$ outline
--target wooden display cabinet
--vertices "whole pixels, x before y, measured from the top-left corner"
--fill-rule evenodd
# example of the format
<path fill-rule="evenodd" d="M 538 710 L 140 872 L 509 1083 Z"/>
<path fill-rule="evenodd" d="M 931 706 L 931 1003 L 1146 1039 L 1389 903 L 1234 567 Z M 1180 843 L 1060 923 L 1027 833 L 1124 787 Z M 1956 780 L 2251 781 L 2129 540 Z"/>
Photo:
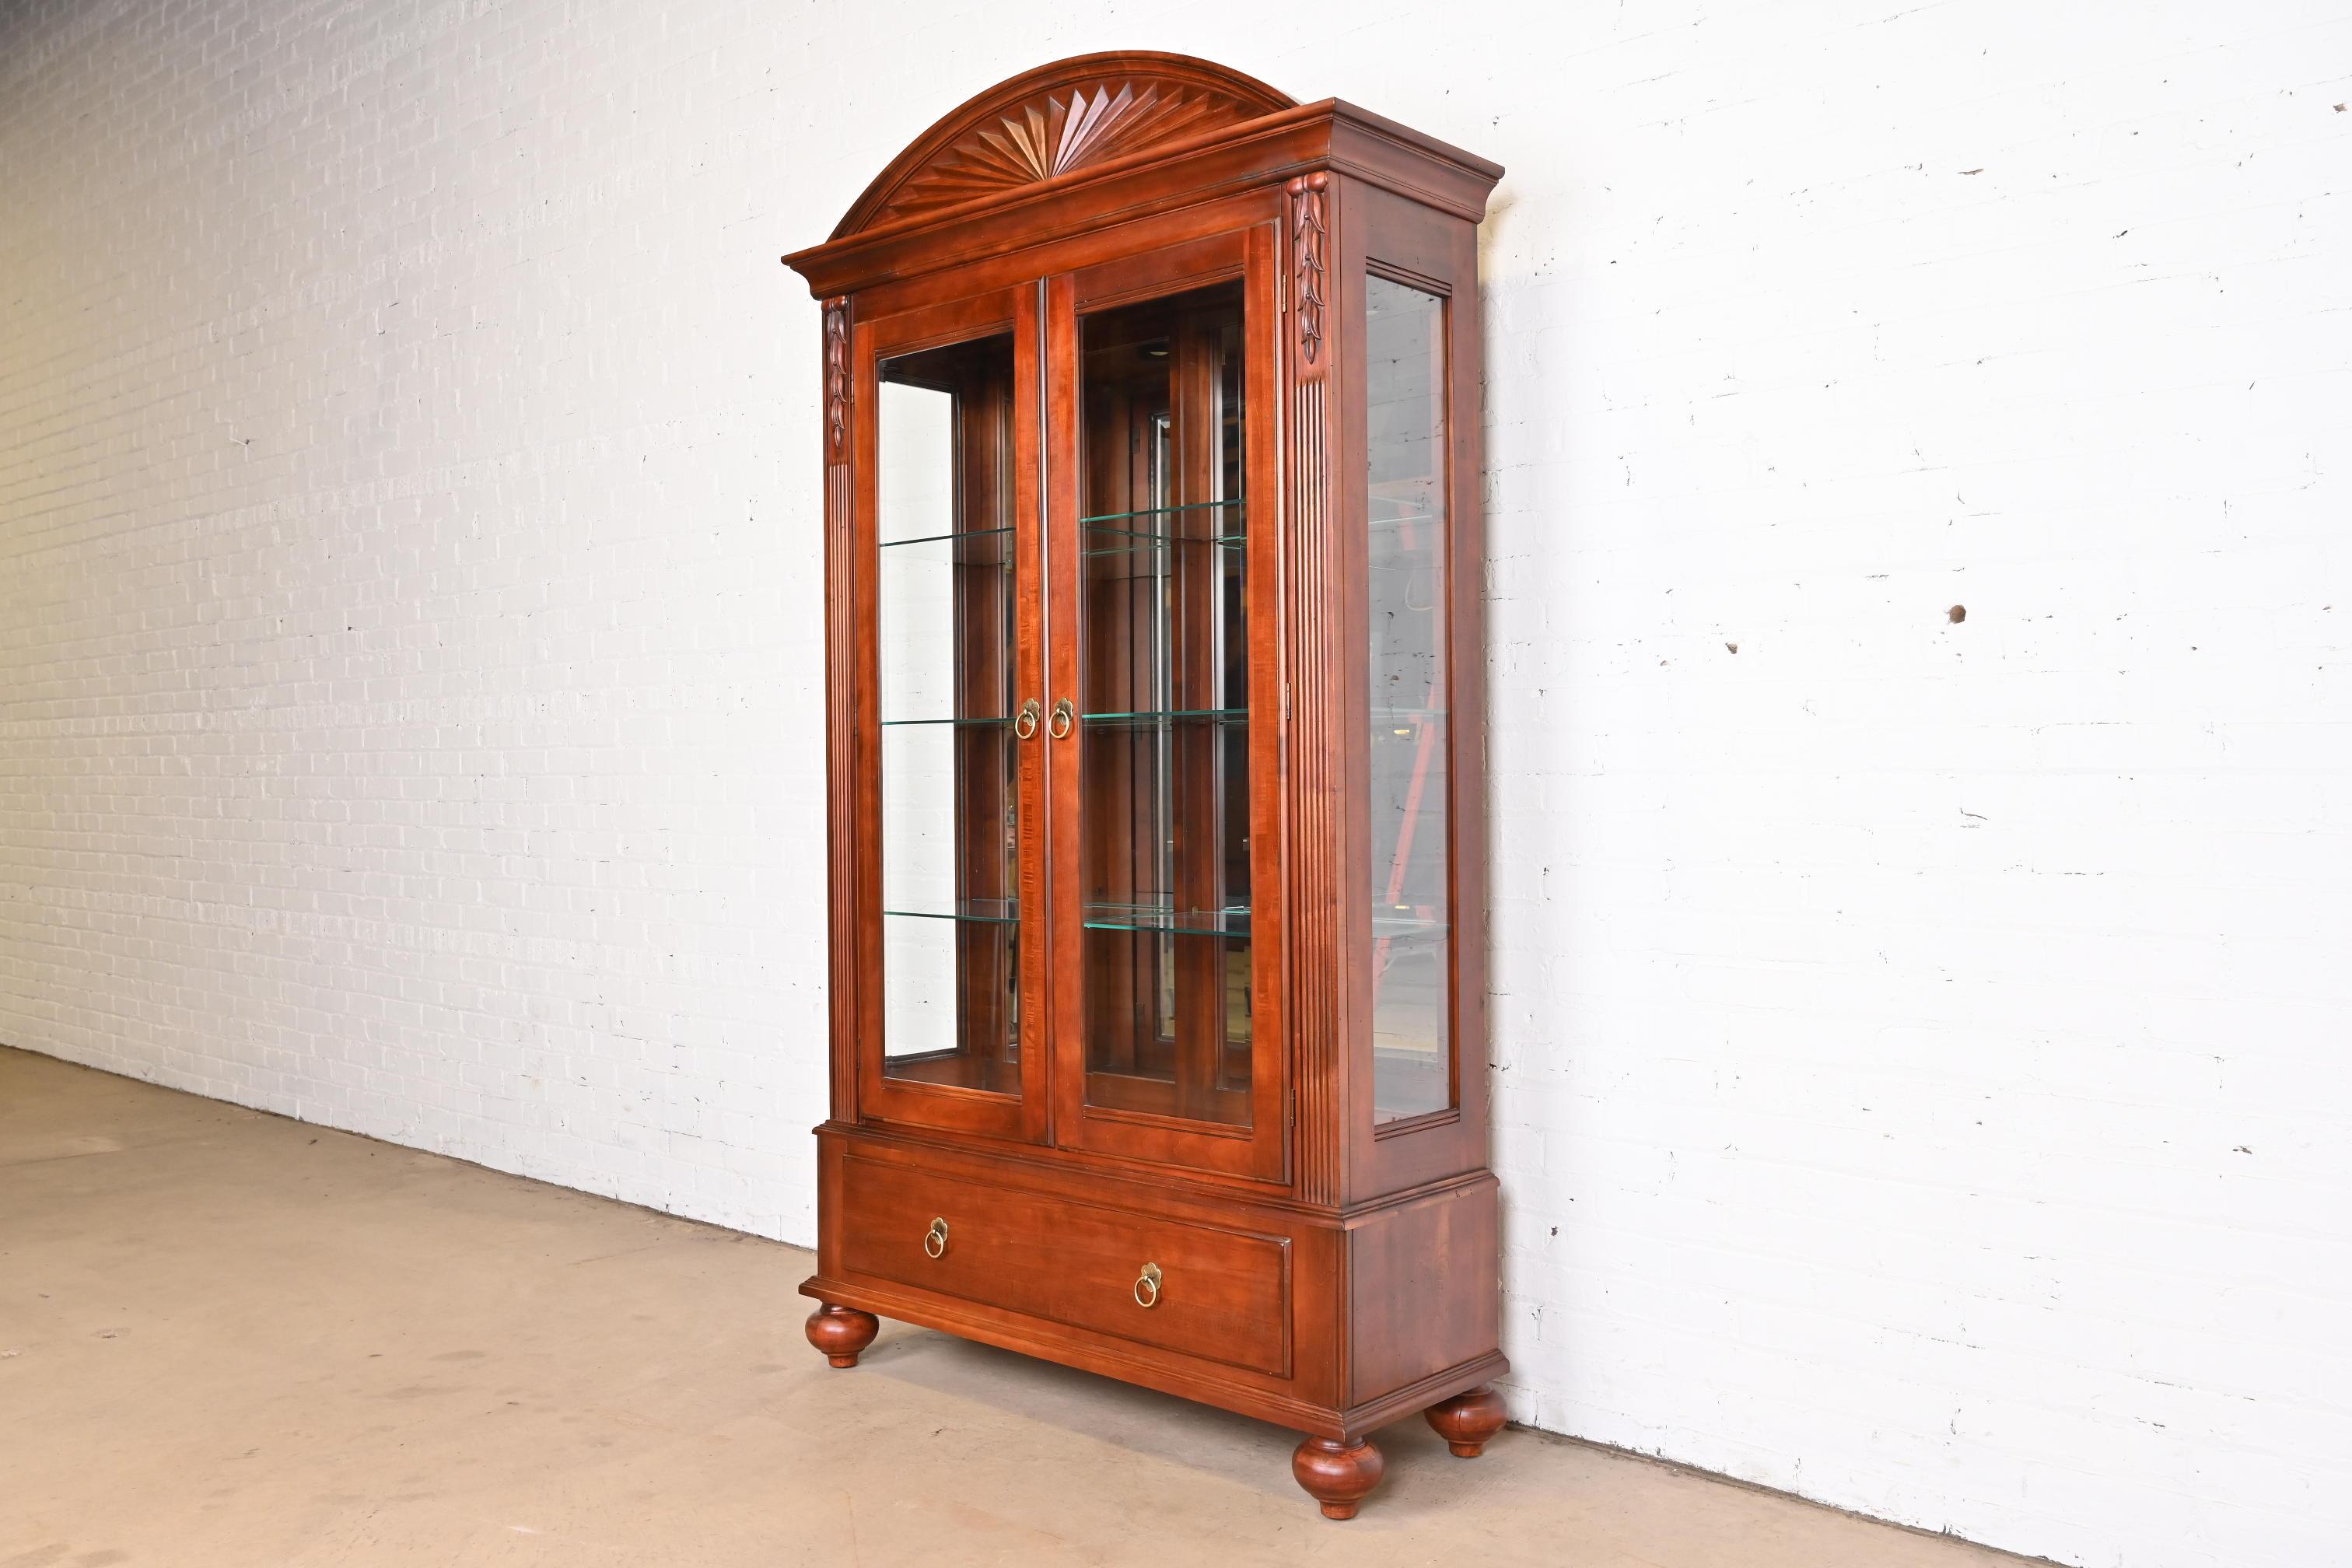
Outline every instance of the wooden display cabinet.
<path fill-rule="evenodd" d="M 823 302 L 832 1020 L 831 1117 L 820 1130 L 820 1259 L 808 1337 L 838 1366 L 853 1366 L 883 1313 L 1281 1423 L 1305 1433 L 1293 1470 L 1330 1518 L 1349 1518 L 1382 1471 L 1370 1432 L 1418 1409 L 1466 1457 L 1500 1428 L 1496 1184 L 1486 1164 L 1476 226 L 1499 168 L 1340 101 L 1299 105 L 1245 76 L 1181 56 L 1113 53 L 1061 61 L 989 90 L 938 122 L 871 184 L 826 243 L 786 258 Z"/>

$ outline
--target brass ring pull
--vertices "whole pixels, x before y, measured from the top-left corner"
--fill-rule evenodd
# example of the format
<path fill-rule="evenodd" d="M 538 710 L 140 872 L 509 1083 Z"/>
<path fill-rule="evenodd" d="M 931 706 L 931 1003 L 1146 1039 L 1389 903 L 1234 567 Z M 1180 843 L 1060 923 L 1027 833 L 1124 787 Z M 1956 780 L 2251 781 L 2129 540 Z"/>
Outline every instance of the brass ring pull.
<path fill-rule="evenodd" d="M 1074 709 L 1068 699 L 1058 699 L 1054 707 L 1049 726 L 1049 735 L 1054 739 L 1066 738 L 1072 731 L 1074 721 Z"/>
<path fill-rule="evenodd" d="M 1139 1306 L 1148 1310 L 1156 1306 L 1161 1298 L 1162 1271 L 1156 1263 L 1148 1262 L 1143 1265 L 1139 1275 L 1133 1287 L 1133 1297 Z"/>
<path fill-rule="evenodd" d="M 1033 698 L 1024 703 L 1014 721 L 1014 731 L 1017 737 L 1024 741 L 1033 737 L 1038 729 L 1040 708 L 1038 700 Z"/>
<path fill-rule="evenodd" d="M 923 1237 L 922 1246 L 926 1255 L 934 1259 L 941 1258 L 946 1250 L 948 1238 L 948 1222 L 942 1217 L 935 1217 Z"/>

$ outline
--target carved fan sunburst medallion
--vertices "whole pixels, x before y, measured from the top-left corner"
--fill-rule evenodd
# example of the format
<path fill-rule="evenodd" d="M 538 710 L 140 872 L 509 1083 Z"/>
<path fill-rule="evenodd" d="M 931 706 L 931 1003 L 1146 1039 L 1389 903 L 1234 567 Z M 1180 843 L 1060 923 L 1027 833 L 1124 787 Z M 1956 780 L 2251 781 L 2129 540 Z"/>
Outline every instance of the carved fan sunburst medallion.
<path fill-rule="evenodd" d="M 1260 115 L 1265 110 L 1209 89 L 1129 78 L 1052 91 L 1005 110 L 992 122 L 973 128 L 910 176 L 876 216 L 877 223 L 909 216 L 1029 184 Z"/>

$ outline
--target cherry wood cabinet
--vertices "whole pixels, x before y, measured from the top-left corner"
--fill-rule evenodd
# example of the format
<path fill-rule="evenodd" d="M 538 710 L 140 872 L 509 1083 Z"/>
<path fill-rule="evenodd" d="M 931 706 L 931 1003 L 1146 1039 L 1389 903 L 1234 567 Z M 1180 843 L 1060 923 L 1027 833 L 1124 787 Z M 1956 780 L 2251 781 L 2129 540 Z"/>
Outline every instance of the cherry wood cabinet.
<path fill-rule="evenodd" d="M 821 1247 L 808 1337 L 837 1366 L 853 1366 L 884 1313 L 1281 1423 L 1305 1434 L 1293 1471 L 1330 1518 L 1349 1518 L 1381 1476 L 1374 1429 L 1418 1410 L 1465 1457 L 1498 1431 L 1497 1187 L 1487 1163 L 1477 228 L 1498 167 L 1339 100 L 1300 105 L 1246 76 L 1181 56 L 1113 53 L 1065 60 L 1002 84 L 941 119 L 876 179 L 825 243 L 787 257 L 822 302 L 830 867 L 831 1117 L 819 1130 Z"/>

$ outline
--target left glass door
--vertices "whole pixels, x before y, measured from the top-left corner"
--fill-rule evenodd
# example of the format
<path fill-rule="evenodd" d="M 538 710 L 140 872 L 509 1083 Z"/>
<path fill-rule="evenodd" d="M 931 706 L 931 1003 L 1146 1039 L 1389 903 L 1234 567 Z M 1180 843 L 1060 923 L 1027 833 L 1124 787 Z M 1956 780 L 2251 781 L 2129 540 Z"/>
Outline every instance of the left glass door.
<path fill-rule="evenodd" d="M 861 1014 L 861 1116 L 1041 1141 L 1045 1128 L 1042 879 L 1043 784 L 1040 754 L 1037 300 L 1034 285 L 859 321 L 856 332 L 859 418 L 858 508 L 868 662 L 858 701 L 867 795 L 861 883 L 867 939 Z"/>

